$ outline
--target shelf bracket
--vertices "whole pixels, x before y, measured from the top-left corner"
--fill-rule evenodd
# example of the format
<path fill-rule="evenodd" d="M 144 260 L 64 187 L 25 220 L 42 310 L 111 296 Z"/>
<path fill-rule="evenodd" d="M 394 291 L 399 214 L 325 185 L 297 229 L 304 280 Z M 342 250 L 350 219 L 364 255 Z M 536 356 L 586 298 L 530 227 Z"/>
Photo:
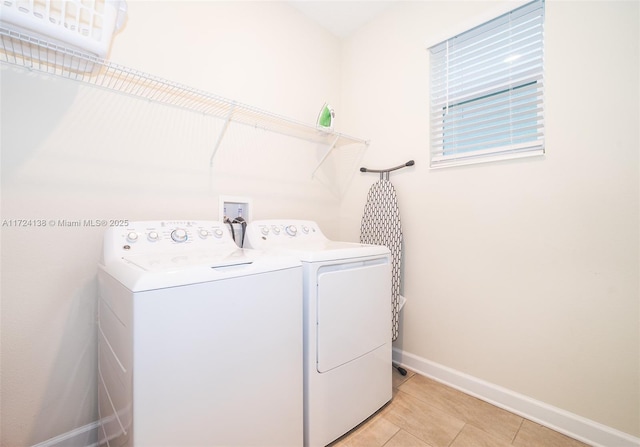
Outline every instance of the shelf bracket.
<path fill-rule="evenodd" d="M 226 115 L 224 123 L 216 142 L 213 149 L 210 160 L 210 167 L 214 166 L 213 165 L 213 161 L 218 150 L 226 133 L 228 128 L 231 121 L 235 106 L 236 105 L 232 104 L 227 115 Z"/>
<path fill-rule="evenodd" d="M 315 174 L 320 167 L 324 162 L 328 156 L 335 147 L 340 137 L 341 136 L 336 136 L 336 137 L 333 141 L 329 146 L 327 150 L 312 173 L 311 178 L 313 179 L 315 176 Z"/>

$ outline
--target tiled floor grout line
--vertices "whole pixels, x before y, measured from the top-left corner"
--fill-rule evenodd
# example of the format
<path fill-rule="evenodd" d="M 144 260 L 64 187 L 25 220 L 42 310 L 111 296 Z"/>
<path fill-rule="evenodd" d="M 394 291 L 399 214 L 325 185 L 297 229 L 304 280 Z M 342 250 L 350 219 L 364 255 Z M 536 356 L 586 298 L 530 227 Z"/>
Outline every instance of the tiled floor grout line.
<path fill-rule="evenodd" d="M 525 419 L 521 417 L 521 421 L 519 426 L 514 435 L 510 443 L 512 445 L 513 445 L 524 423 Z"/>
<path fill-rule="evenodd" d="M 448 445 L 448 446 L 452 446 L 456 440 L 460 435 L 464 429 L 466 425 L 468 425 L 469 424 L 465 421 L 464 425 L 461 428 L 454 438 L 451 441 Z"/>
<path fill-rule="evenodd" d="M 398 434 L 402 429 L 401 428 L 396 426 L 398 429 L 388 440 L 384 442 L 384 444 L 380 447 L 384 447 L 390 443 Z"/>

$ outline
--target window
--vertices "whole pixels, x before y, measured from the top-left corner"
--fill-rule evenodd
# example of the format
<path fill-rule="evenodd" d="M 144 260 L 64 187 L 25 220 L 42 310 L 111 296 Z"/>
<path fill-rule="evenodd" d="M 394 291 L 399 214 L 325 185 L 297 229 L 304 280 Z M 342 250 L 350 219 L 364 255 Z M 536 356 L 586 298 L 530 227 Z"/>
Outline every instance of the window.
<path fill-rule="evenodd" d="M 430 48 L 430 147 L 432 168 L 544 154 L 543 99 L 543 48 L 544 0 L 536 0 L 499 17 L 438 44 Z"/>

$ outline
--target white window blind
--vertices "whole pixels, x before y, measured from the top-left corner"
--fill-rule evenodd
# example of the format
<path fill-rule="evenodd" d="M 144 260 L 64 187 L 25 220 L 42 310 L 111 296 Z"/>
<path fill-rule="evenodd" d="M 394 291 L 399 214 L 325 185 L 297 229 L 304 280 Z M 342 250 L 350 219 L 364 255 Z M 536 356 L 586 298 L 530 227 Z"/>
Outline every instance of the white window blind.
<path fill-rule="evenodd" d="M 430 139 L 431 167 L 441 167 L 544 154 L 543 100 L 544 0 L 536 0 L 499 17 L 438 44 L 430 48 Z"/>

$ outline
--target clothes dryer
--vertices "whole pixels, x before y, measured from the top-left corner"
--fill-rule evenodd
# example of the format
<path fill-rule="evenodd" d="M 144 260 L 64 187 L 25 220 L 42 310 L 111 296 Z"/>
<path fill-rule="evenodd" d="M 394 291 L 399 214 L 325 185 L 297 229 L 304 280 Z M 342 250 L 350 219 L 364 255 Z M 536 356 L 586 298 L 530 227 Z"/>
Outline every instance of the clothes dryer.
<path fill-rule="evenodd" d="M 172 446 L 299 446 L 303 443 L 302 294 L 301 262 L 293 258 L 267 256 L 257 251 L 240 249 L 232 240 L 227 226 L 220 222 L 173 221 L 161 222 L 131 222 L 127 227 L 112 227 L 105 233 L 103 258 L 99 268 L 99 386 L 100 444 L 111 446 L 151 447 Z"/>
<path fill-rule="evenodd" d="M 392 398 L 391 327 L 391 275 L 390 252 L 386 247 L 354 243 L 331 241 L 322 233 L 316 222 L 296 220 L 265 220 L 249 222 L 245 237 L 245 247 L 256 248 L 284 256 L 295 256 L 302 261 L 304 317 L 304 446 L 326 446 L 359 424 L 388 402 Z"/>

